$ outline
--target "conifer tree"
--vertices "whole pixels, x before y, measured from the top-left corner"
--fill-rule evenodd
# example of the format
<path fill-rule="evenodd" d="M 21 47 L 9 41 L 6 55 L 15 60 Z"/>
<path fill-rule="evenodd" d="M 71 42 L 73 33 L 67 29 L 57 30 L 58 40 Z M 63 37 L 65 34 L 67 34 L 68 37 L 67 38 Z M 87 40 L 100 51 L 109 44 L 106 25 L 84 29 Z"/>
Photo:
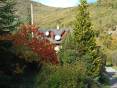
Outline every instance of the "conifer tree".
<path fill-rule="evenodd" d="M 79 51 L 83 51 L 78 53 L 86 53 L 86 51 L 90 49 L 91 50 L 93 50 L 95 47 L 96 46 L 95 41 L 95 34 L 93 30 L 92 31 L 92 26 L 91 21 L 89 16 L 89 12 L 87 8 L 88 8 L 88 4 L 87 4 L 86 0 L 81 0 L 81 3 L 78 9 L 79 9 L 79 11 L 76 17 L 76 19 L 74 25 L 74 30 L 73 28 L 74 32 L 73 30 L 74 35 L 74 39 L 76 44 L 76 49 L 77 47 Z"/>
<path fill-rule="evenodd" d="M 102 54 L 97 47 L 95 42 L 96 42 L 95 36 L 95 32 L 92 28 L 92 24 L 90 19 L 90 15 L 88 9 L 88 5 L 86 0 L 82 0 L 80 1 L 81 3 L 78 8 L 78 13 L 76 17 L 75 23 L 74 24 L 73 35 L 75 43 L 75 49 L 78 55 L 78 59 L 79 58 L 85 62 L 87 67 L 87 71 L 88 75 L 93 76 L 98 76 L 102 70 L 101 70 L 103 65 L 102 56 Z"/>
<path fill-rule="evenodd" d="M 1 33 L 4 32 L 8 31 L 6 32 L 10 31 L 10 32 L 16 29 L 16 27 L 18 24 L 18 22 L 16 16 L 14 14 L 14 10 L 15 12 L 14 8 L 15 2 L 12 0 L 1 0 L 0 3 L 0 31 Z"/>

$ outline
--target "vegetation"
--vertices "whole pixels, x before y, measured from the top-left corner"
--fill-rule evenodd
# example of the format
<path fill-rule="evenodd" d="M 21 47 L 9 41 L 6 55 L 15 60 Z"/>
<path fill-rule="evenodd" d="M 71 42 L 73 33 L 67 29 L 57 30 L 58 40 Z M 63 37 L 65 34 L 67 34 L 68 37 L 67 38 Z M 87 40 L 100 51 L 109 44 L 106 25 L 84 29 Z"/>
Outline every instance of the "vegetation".
<path fill-rule="evenodd" d="M 65 27 L 73 29 L 67 36 L 63 43 L 62 48 L 58 56 L 54 49 L 54 45 L 50 41 L 45 38 L 43 33 L 39 31 L 37 27 L 33 25 L 29 25 L 17 26 L 17 18 L 20 18 L 21 23 L 30 23 L 30 20 L 27 19 L 30 18 L 30 13 L 29 8 L 30 0 L 23 0 L 27 3 L 23 3 L 23 1 L 16 0 L 16 5 L 19 5 L 19 3 L 25 7 L 23 10 L 14 6 L 14 1 L 10 0 L 0 0 L 0 21 L 1 19 L 0 28 L 0 33 L 1 31 L 0 38 L 0 87 L 3 88 L 98 88 L 102 88 L 106 87 L 105 84 L 109 84 L 108 81 L 109 80 L 104 68 L 106 59 L 114 65 L 117 65 L 116 60 L 116 51 L 117 47 L 116 42 L 117 42 L 116 35 L 113 35 L 113 31 L 116 31 L 116 20 L 114 20 L 116 11 L 116 0 L 110 1 L 112 0 L 108 0 L 104 1 L 100 0 L 95 4 L 88 5 L 86 0 L 80 0 L 81 4 L 77 7 L 71 8 L 64 8 L 64 9 L 48 7 L 32 2 L 34 7 L 34 20 L 35 24 L 39 23 L 40 27 L 45 28 L 52 28 L 56 26 L 56 23 L 59 23 L 61 27 Z M 113 12 L 113 18 L 108 18 L 112 15 L 111 12 Z M 18 10 L 14 14 L 14 8 Z M 18 29 L 14 34 L 12 31 Z M 10 31 L 12 33 L 6 33 L 6 31 Z M 22 14 L 24 10 L 27 13 Z M 105 14 L 109 14 L 106 17 Z M 18 16 L 20 17 L 16 17 L 15 14 Z M 3 33 L 5 30 L 5 34 Z"/>
<path fill-rule="evenodd" d="M 105 72 L 105 68 L 104 70 L 105 65 L 105 61 L 106 57 L 105 56 L 101 51 L 99 46 L 96 46 L 96 34 L 94 30 L 92 30 L 92 25 L 90 19 L 89 13 L 87 7 L 88 6 L 85 0 L 81 0 L 81 3 L 79 7 L 78 8 L 78 14 L 76 15 L 76 19 L 74 23 L 74 27 L 73 32 L 68 35 L 66 40 L 65 40 L 63 44 L 63 49 L 62 47 L 60 54 L 59 52 L 61 64 L 62 64 L 64 68 L 65 63 L 66 64 L 70 64 L 71 67 L 74 63 L 82 61 L 82 64 L 85 64 L 85 67 L 82 68 L 86 70 L 85 78 L 87 78 L 83 80 L 81 77 L 81 82 L 88 80 L 87 76 L 88 77 L 89 77 L 95 85 L 94 80 L 96 80 L 100 82 L 104 83 L 108 80 L 104 72 Z M 82 77 L 82 73 L 80 76 Z M 93 87 L 95 88 L 94 85 Z M 85 73 L 84 71 L 83 73 Z M 83 85 L 85 85 L 84 83 Z M 85 88 L 84 86 L 83 88 Z M 91 88 L 90 86 L 89 88 Z"/>
<path fill-rule="evenodd" d="M 88 68 L 87 72 L 89 75 L 100 76 L 98 75 L 104 72 L 100 70 L 104 69 L 103 67 L 104 63 L 103 62 L 104 60 L 100 53 L 100 52 L 97 46 L 96 45 L 95 36 L 95 32 L 96 31 L 92 30 L 92 25 L 90 20 L 89 13 L 87 9 L 87 5 L 88 6 L 86 1 L 85 0 L 81 0 L 81 3 L 79 7 L 79 12 L 77 16 L 76 15 L 76 20 L 74 24 L 74 29 L 73 33 L 76 47 L 75 46 L 76 51 L 79 55 L 78 57 L 82 59 L 83 59 L 84 62 L 86 62 L 87 70 Z"/>
<path fill-rule="evenodd" d="M 14 35 L 16 36 L 13 36 L 15 44 L 17 45 L 15 46 L 22 45 L 29 47 L 33 52 L 37 53 L 38 56 L 40 60 L 36 60 L 38 61 L 40 61 L 44 62 L 42 61 L 48 62 L 48 61 L 54 64 L 57 64 L 58 62 L 57 56 L 55 52 L 53 44 L 48 40 L 45 38 L 43 33 L 38 31 L 38 28 L 34 26 L 29 25 L 26 25 L 22 26 L 19 32 Z M 33 35 L 32 33 L 33 31 Z"/>
<path fill-rule="evenodd" d="M 46 88 L 67 88 L 65 87 L 70 88 L 99 88 L 101 87 L 97 84 L 98 83 L 94 81 L 88 77 L 87 78 L 86 71 L 85 67 L 86 69 L 84 62 L 79 61 L 79 62 L 74 63 L 76 64 L 65 64 L 61 66 L 57 66 L 47 65 L 48 64 L 44 65 L 44 67 L 42 69 L 43 71 L 39 74 L 41 75 L 38 75 L 37 80 L 37 84 L 38 82 L 37 87 L 40 83 L 40 87 L 43 88 L 43 87 Z M 41 81 L 44 80 L 43 82 Z M 43 69 L 45 69 L 44 71 Z"/>
<path fill-rule="evenodd" d="M 70 29 L 72 25 L 74 20 L 77 9 L 76 7 L 68 8 L 56 8 L 45 6 L 39 3 L 34 2 L 33 4 L 34 8 L 34 23 L 38 25 L 42 28 L 55 28 L 56 26 L 56 24 L 59 20 L 60 22 L 60 27 L 64 27 L 66 28 L 70 27 Z M 113 8 L 110 8 L 112 7 L 107 5 L 104 2 L 108 3 L 109 0 L 105 1 L 101 0 L 99 0 L 99 1 L 104 3 L 104 4 L 105 5 L 99 5 L 101 4 L 97 2 L 93 4 L 90 4 L 88 8 L 90 13 L 91 20 L 94 28 L 94 30 L 100 30 L 101 33 L 104 31 L 102 30 L 107 31 L 108 28 L 111 28 L 116 25 L 117 21 L 116 20 L 117 16 L 115 15 L 117 14 L 116 7 L 117 2 L 116 0 L 112 0 L 112 1 L 110 0 L 111 1 L 111 5 L 113 5 Z"/>
<path fill-rule="evenodd" d="M 64 9 L 60 8 L 56 8 L 45 6 L 39 3 L 33 2 L 34 16 L 34 22 L 35 24 L 40 26 L 42 28 L 55 28 L 58 22 L 60 23 L 58 24 L 62 27 L 71 27 L 75 14 L 75 9 L 73 8 L 66 8 Z"/>
<path fill-rule="evenodd" d="M 16 26 L 18 25 L 18 21 L 16 16 L 14 14 L 14 10 L 15 12 L 14 8 L 15 2 L 12 0 L 1 0 L 0 3 L 0 7 L 1 5 L 0 10 L 0 32 L 1 34 L 5 32 L 6 30 L 6 32 L 16 30 Z"/>
<path fill-rule="evenodd" d="M 72 63 L 73 62 L 81 60 L 84 62 L 87 67 L 87 74 L 94 77 L 94 76 L 98 76 L 102 74 L 103 74 L 104 68 L 104 64 L 105 58 L 101 57 L 104 55 L 102 54 L 101 53 L 99 49 L 96 45 L 95 37 L 95 33 L 92 29 L 91 21 L 90 20 L 89 13 L 87 9 L 87 5 L 86 1 L 81 1 L 81 3 L 78 9 L 79 13 L 77 14 L 76 19 L 74 25 L 73 35 L 72 33 L 71 36 L 69 36 L 65 42 L 66 43 L 62 46 L 64 46 L 61 53 L 60 52 L 62 62 L 65 63 L 64 61 Z"/>
<path fill-rule="evenodd" d="M 53 46 L 48 40 L 43 38 L 43 34 L 39 32 L 38 32 L 37 28 L 34 27 L 36 26 L 28 26 L 30 25 L 19 27 L 18 33 L 17 31 L 14 35 L 13 31 L 17 29 L 17 22 L 16 17 L 14 11 L 14 2 L 11 0 L 2 0 L 1 2 L 0 0 L 0 5 L 2 5 L 0 9 L 0 16 L 1 20 L 0 27 L 1 34 L 0 35 L 0 80 L 0 87 L 7 88 L 16 88 L 16 86 L 20 87 L 25 85 L 19 83 L 23 83 L 19 81 L 16 80 L 21 79 L 22 79 L 23 82 L 24 77 L 26 81 L 26 74 L 30 79 L 30 76 L 34 74 L 39 71 L 41 67 L 43 62 L 50 62 L 54 64 L 56 64 L 58 63 L 55 51 Z M 32 31 L 34 34 L 34 36 L 31 35 Z M 19 82 L 15 85 L 13 84 L 16 82 Z M 6 84 L 6 81 L 10 83 Z M 38 36 L 38 40 L 37 38 L 36 36 Z M 42 45 L 42 47 L 39 46 Z M 32 77 L 31 80 L 33 80 Z M 48 51 L 50 52 L 47 52 Z"/>
<path fill-rule="evenodd" d="M 45 63 L 58 64 L 58 60 L 55 52 L 54 49 L 53 45 L 46 39 L 44 39 L 43 34 L 41 32 L 37 32 L 37 28 L 34 27 L 36 26 L 30 26 L 26 25 L 28 26 L 22 26 L 18 33 L 17 33 L 13 35 L 5 35 L 0 36 L 0 58 L 1 56 L 0 63 L 0 75 L 2 75 L 3 75 L 3 77 L 1 76 L 2 82 L 1 84 L 0 82 L 0 87 L 5 87 L 12 88 L 12 86 L 23 86 L 18 83 L 17 84 L 17 85 L 13 85 L 10 81 L 14 80 L 14 81 L 18 79 L 16 78 L 20 78 L 22 79 L 26 77 L 26 73 L 27 75 L 33 77 L 30 75 L 36 74 L 41 68 L 44 62 Z M 5 85 L 5 81 L 8 81 L 12 84 Z M 31 33 L 33 32 L 34 34 L 33 39 Z M 27 79 L 28 78 L 24 79 L 27 80 Z M 31 80 L 33 80 L 32 77 Z M 37 37 L 38 34 L 38 39 Z"/>

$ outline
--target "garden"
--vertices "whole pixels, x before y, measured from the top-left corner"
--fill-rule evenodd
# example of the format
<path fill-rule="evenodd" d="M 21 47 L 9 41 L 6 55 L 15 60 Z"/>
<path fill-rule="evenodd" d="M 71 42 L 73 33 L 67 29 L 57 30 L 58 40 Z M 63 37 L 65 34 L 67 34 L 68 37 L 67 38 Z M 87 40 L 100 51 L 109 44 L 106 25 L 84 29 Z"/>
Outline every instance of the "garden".
<path fill-rule="evenodd" d="M 86 0 L 80 0 L 80 4 L 77 8 L 76 15 L 73 26 L 72 31 L 68 34 L 66 38 L 62 43 L 62 47 L 58 53 L 54 50 L 54 44 L 49 41 L 39 29 L 41 29 L 36 25 L 26 24 L 22 23 L 14 13 L 15 12 L 14 7 L 15 3 L 11 0 L 1 0 L 0 3 L 0 88 L 104 88 L 104 85 L 109 85 L 109 80 L 107 74 L 105 70 L 106 61 L 107 59 L 109 64 L 111 62 L 107 52 L 105 53 L 103 48 L 100 46 L 100 42 L 98 41 L 103 41 L 106 47 L 107 51 L 109 46 L 112 50 L 116 47 L 110 47 L 111 46 L 109 42 L 110 37 L 106 37 L 105 41 L 104 36 L 102 40 L 97 41 L 97 31 L 95 31 L 90 18 L 90 14 L 88 8 L 88 4 Z M 116 57 L 113 56 L 112 59 L 115 65 L 114 61 Z M 112 53 L 112 56 L 115 52 L 116 54 L 116 51 Z"/>

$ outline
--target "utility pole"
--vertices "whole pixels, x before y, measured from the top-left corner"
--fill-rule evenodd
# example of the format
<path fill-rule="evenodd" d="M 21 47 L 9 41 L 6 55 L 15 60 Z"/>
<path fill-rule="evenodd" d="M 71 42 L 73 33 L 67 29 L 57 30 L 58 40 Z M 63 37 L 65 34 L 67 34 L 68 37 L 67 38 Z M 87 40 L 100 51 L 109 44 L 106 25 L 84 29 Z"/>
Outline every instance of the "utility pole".
<path fill-rule="evenodd" d="M 33 22 L 33 6 L 31 1 L 31 25 L 35 24 Z M 32 39 L 34 37 L 34 33 L 32 31 Z"/>
<path fill-rule="evenodd" d="M 33 6 L 31 1 L 31 25 L 35 24 L 33 22 Z"/>

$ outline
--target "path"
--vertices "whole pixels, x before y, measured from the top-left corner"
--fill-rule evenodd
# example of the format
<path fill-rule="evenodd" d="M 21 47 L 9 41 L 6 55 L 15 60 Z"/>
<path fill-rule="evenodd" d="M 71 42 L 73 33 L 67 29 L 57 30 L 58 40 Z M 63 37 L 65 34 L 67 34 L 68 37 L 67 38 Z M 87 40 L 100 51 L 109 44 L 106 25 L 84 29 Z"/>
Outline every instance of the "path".
<path fill-rule="evenodd" d="M 106 67 L 106 71 L 108 72 L 110 81 L 111 87 L 109 88 L 117 88 L 117 70 L 116 70 L 111 67 Z"/>

